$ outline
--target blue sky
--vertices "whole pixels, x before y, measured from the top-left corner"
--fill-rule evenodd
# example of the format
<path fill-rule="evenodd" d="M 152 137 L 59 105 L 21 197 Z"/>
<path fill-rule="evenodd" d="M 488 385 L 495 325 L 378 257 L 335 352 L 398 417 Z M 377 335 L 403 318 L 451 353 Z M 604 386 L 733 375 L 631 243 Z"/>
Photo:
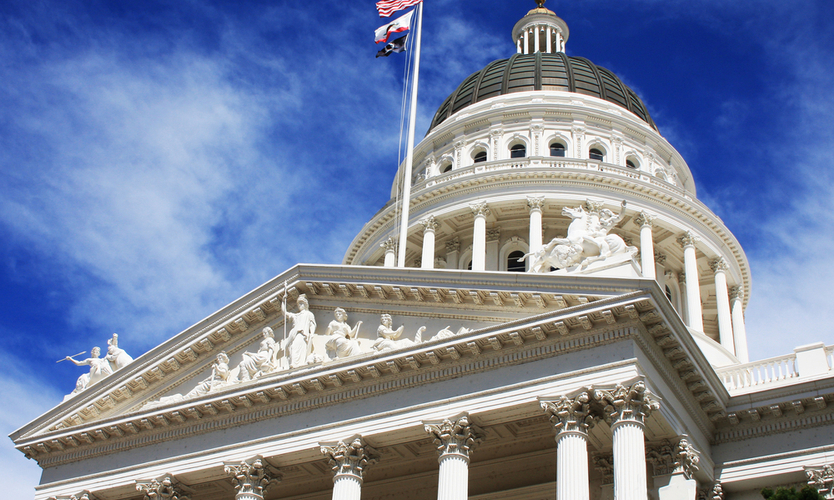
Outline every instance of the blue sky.
<path fill-rule="evenodd" d="M 81 369 L 55 359 L 102 344 L 112 332 L 120 332 L 123 346 L 135 357 L 298 262 L 339 263 L 353 235 L 386 202 L 396 167 L 403 56 L 374 59 L 373 30 L 381 24 L 372 2 L 204 1 L 6 0 L 0 4 L 0 295 L 0 383 L 5 403 L 0 411 L 0 430 L 7 434 L 55 404 L 72 389 Z M 743 244 L 752 266 L 753 292 L 746 317 L 753 359 L 789 353 L 797 345 L 820 341 L 832 344 L 834 266 L 829 255 L 834 245 L 834 4 L 828 0 L 775 1 L 675 0 L 549 0 L 546 5 L 566 20 L 572 32 L 566 50 L 612 70 L 642 97 L 664 136 L 683 154 L 696 178 L 699 198 L 720 216 Z M 531 0 L 426 0 L 418 137 L 422 135 L 439 103 L 469 74 L 513 53 L 511 27 L 535 3 Z M 39 471 L 7 442 L 0 447 L 0 469 L 9 498 L 29 498 Z"/>

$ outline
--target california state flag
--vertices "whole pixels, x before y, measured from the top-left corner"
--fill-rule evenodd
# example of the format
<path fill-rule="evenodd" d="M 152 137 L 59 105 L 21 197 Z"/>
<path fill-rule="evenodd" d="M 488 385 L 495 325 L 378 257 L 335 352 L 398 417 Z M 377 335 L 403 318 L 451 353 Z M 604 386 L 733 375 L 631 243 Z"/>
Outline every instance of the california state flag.
<path fill-rule="evenodd" d="M 401 32 L 410 29 L 411 20 L 415 11 L 412 11 L 379 28 L 375 32 L 375 43 L 383 43 L 387 42 L 391 34 Z"/>
<path fill-rule="evenodd" d="M 375 4 L 381 17 L 389 17 L 396 11 L 408 8 L 421 2 L 423 0 L 381 0 Z"/>

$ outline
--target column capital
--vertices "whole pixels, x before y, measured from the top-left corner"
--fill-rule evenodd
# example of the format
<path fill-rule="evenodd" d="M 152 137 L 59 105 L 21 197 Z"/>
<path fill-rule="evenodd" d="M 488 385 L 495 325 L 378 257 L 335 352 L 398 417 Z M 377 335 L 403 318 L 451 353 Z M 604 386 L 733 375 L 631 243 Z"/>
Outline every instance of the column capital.
<path fill-rule="evenodd" d="M 635 216 L 634 221 L 639 227 L 652 227 L 654 221 L 656 217 L 651 215 L 644 211 L 641 211 Z"/>
<path fill-rule="evenodd" d="M 656 399 L 647 389 L 643 381 L 638 381 L 628 386 L 618 385 L 612 390 L 594 390 L 594 399 L 605 405 L 603 411 L 607 422 L 613 424 L 626 421 L 636 422 L 642 424 L 647 417 L 654 411 L 659 409 L 659 403 Z"/>
<path fill-rule="evenodd" d="M 460 249 L 460 242 L 459 240 L 456 236 L 453 240 L 446 242 L 445 247 L 446 247 L 446 251 L 447 253 L 458 252 Z"/>
<path fill-rule="evenodd" d="M 485 435 L 482 429 L 475 424 L 471 423 L 467 414 L 463 414 L 458 416 L 440 421 L 428 421 L 424 422 L 425 431 L 433 437 L 441 459 L 448 455 L 459 455 L 469 461 L 469 454 L 483 439 Z"/>
<path fill-rule="evenodd" d="M 179 482 L 169 473 L 158 478 L 149 480 L 136 480 L 136 489 L 144 495 L 143 500 L 149 500 L 163 499 L 168 500 L 189 500 L 188 494 L 192 493 L 191 489 Z"/>
<path fill-rule="evenodd" d="M 471 203 L 469 206 L 474 216 L 476 217 L 480 216 L 485 217 L 490 214 L 490 209 L 486 201 L 478 201 L 480 202 Z"/>
<path fill-rule="evenodd" d="M 489 241 L 495 241 L 500 239 L 501 228 L 499 227 L 495 227 L 497 228 L 488 229 L 486 235 L 486 240 Z"/>
<path fill-rule="evenodd" d="M 88 490 L 84 490 L 78 494 L 72 495 L 61 495 L 48 497 L 48 500 L 100 500 L 95 495 Z"/>
<path fill-rule="evenodd" d="M 653 446 L 647 448 L 647 460 L 652 464 L 654 471 L 654 475 L 665 475 L 679 473 L 683 473 L 687 479 L 691 479 L 699 469 L 700 454 L 689 442 L 685 436 L 680 438 L 674 446 L 667 440 Z"/>
<path fill-rule="evenodd" d="M 545 197 L 541 196 L 539 197 L 528 196 L 527 201 L 528 211 L 532 213 L 532 212 L 536 211 L 541 212 L 543 208 Z"/>
<path fill-rule="evenodd" d="M 685 249 L 688 247 L 694 247 L 695 243 L 701 240 L 700 238 L 690 231 L 686 231 L 678 237 L 677 241 L 681 246 L 681 247 Z"/>
<path fill-rule="evenodd" d="M 388 237 L 387 239 L 383 241 L 380 245 L 381 248 L 384 248 L 386 252 L 396 252 L 396 243 L 393 238 L 394 237 Z"/>
<path fill-rule="evenodd" d="M 715 483 L 710 491 L 707 496 L 708 500 L 724 500 L 724 494 L 722 485 L 719 483 Z"/>
<path fill-rule="evenodd" d="M 663 253 L 659 251 L 655 251 L 654 253 L 655 261 L 658 264 L 663 265 L 665 262 L 667 258 L 666 254 Z"/>
<path fill-rule="evenodd" d="M 821 493 L 831 493 L 834 488 L 834 464 L 827 464 L 820 467 L 804 467 L 807 480 L 807 484 L 817 489 Z"/>
<path fill-rule="evenodd" d="M 496 137 L 500 137 L 503 133 L 503 129 L 498 128 L 496 129 L 491 129 L 489 132 L 491 136 Z"/>
<path fill-rule="evenodd" d="M 685 286 L 686 284 L 686 273 L 684 272 L 679 272 L 677 273 L 676 273 L 678 278 L 678 282 L 681 286 Z"/>
<path fill-rule="evenodd" d="M 729 297 L 731 301 L 736 299 L 743 300 L 744 296 L 744 291 L 742 286 L 733 286 L 729 288 Z"/>
<path fill-rule="evenodd" d="M 716 273 L 721 272 L 725 272 L 729 270 L 729 266 L 723 257 L 718 258 L 714 259 L 710 262 L 710 266 L 713 272 Z"/>
<path fill-rule="evenodd" d="M 224 470 L 226 474 L 230 476 L 235 489 L 236 495 L 257 496 L 262 497 L 266 492 L 271 483 L 280 481 L 283 475 L 276 469 L 265 463 L 262 456 L 257 456 L 253 458 L 239 463 L 235 462 L 224 462 Z"/>
<path fill-rule="evenodd" d="M 430 215 L 417 222 L 424 227 L 424 232 L 434 232 L 438 226 L 438 223 L 433 215 Z"/>
<path fill-rule="evenodd" d="M 598 418 L 590 413 L 590 406 L 593 390 L 592 388 L 586 388 L 576 395 L 571 397 L 563 396 L 557 399 L 539 399 L 541 407 L 549 416 L 550 420 L 558 434 L 565 432 L 578 432 L 587 435 L 588 430 L 593 427 Z"/>
<path fill-rule="evenodd" d="M 356 435 L 346 441 L 342 441 L 320 444 L 321 453 L 327 457 L 334 473 L 334 479 L 339 476 L 351 476 L 357 479 L 361 482 L 363 478 L 363 473 L 366 468 L 379 460 L 379 455 L 376 450 L 365 443 L 361 436 Z"/>

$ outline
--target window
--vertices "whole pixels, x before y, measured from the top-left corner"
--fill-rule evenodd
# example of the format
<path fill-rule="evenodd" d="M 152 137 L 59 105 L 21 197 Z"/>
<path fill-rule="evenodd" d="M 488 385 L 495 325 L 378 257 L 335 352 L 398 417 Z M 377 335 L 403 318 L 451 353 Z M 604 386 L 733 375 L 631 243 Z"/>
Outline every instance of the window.
<path fill-rule="evenodd" d="M 516 144 L 510 148 L 510 158 L 522 158 L 526 157 L 526 146 L 523 144 Z"/>
<path fill-rule="evenodd" d="M 486 151 L 480 151 L 476 153 L 475 153 L 473 157 L 474 163 L 484 162 L 487 161 L 487 155 Z"/>
<path fill-rule="evenodd" d="M 452 169 L 452 164 L 450 163 L 442 165 L 441 164 L 440 171 L 441 169 L 441 173 L 446 173 L 451 171 Z"/>
<path fill-rule="evenodd" d="M 629 168 L 633 169 L 637 169 L 637 167 L 635 163 L 630 159 L 627 159 L 626 162 L 626 166 Z"/>
<path fill-rule="evenodd" d="M 472 260 L 470 260 L 467 265 L 467 270 L 472 270 Z"/>
<path fill-rule="evenodd" d="M 550 145 L 550 157 L 566 157 L 566 149 L 564 145 L 557 142 L 555 142 Z"/>
<path fill-rule="evenodd" d="M 601 150 L 596 148 L 593 148 L 589 150 L 589 158 L 593 160 L 597 160 L 601 161 L 604 160 L 604 154 Z"/>
<path fill-rule="evenodd" d="M 629 168 L 634 169 L 638 169 L 640 165 L 638 159 L 633 156 L 628 156 L 626 159 L 626 166 Z"/>
<path fill-rule="evenodd" d="M 525 253 L 519 250 L 517 250 L 510 253 L 507 258 L 507 272 L 526 272 L 526 264 L 524 261 L 520 262 L 517 260 L 524 257 Z"/>
<path fill-rule="evenodd" d="M 671 289 L 670 290 L 669 286 L 665 286 L 665 294 L 670 302 L 674 301 L 673 300 L 673 297 Z"/>

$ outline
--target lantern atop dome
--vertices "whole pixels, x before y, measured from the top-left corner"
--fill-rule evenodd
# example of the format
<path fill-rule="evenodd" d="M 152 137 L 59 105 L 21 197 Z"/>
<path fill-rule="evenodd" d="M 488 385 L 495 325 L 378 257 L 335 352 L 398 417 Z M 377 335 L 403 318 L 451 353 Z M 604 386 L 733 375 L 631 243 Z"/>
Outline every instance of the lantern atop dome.
<path fill-rule="evenodd" d="M 531 10 L 514 26 L 512 34 L 518 53 L 523 54 L 564 52 L 566 42 L 569 36 L 569 30 L 567 24 L 552 11 L 544 7 L 545 0 L 536 0 L 537 7 Z"/>

